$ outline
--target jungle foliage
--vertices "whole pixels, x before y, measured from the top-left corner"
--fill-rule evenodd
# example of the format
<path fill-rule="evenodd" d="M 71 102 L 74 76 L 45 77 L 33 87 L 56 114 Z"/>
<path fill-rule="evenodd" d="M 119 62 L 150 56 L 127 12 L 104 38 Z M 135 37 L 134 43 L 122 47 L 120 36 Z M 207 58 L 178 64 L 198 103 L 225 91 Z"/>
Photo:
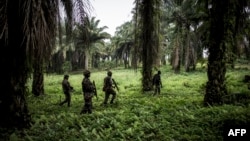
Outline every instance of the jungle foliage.
<path fill-rule="evenodd" d="M 22 141 L 31 140 L 39 141 L 50 140 L 76 140 L 83 141 L 98 140 L 103 141 L 110 140 L 114 141 L 121 140 L 186 140 L 190 141 L 197 140 L 223 140 L 223 130 L 225 126 L 230 126 L 230 124 L 239 125 L 250 125 L 249 103 L 250 99 L 242 99 L 237 101 L 232 97 L 224 99 L 229 103 L 222 106 L 206 107 L 203 106 L 203 99 L 205 91 L 205 84 L 207 80 L 205 69 L 198 69 L 198 71 L 190 73 L 183 72 L 177 75 L 168 67 L 162 68 L 162 75 L 163 87 L 161 95 L 154 96 L 152 91 L 142 94 L 137 91 L 140 90 L 140 82 L 141 74 L 130 70 L 113 70 L 113 76 L 120 88 L 115 104 L 104 107 L 100 106 L 104 98 L 104 94 L 102 91 L 103 79 L 106 75 L 106 71 L 93 72 L 90 78 L 96 82 L 99 99 L 93 98 L 94 109 L 92 114 L 80 115 L 80 112 L 83 105 L 83 98 L 81 90 L 81 81 L 83 77 L 81 72 L 70 74 L 69 80 L 75 90 L 72 94 L 72 105 L 69 109 L 66 105 L 62 107 L 58 105 L 60 100 L 64 98 L 61 87 L 62 75 L 45 75 L 45 89 L 46 95 L 35 97 L 30 93 L 27 97 L 29 108 L 33 118 L 32 126 L 30 129 L 18 130 L 12 130 L 9 140 L 18 140 Z M 248 73 L 249 69 L 240 68 L 236 70 L 230 70 L 226 73 L 228 90 L 232 93 L 240 93 L 240 95 L 246 95 L 250 98 L 250 93 L 246 85 L 243 81 L 244 75 Z"/>
<path fill-rule="evenodd" d="M 246 83 L 241 82 L 244 76 L 249 74 L 249 68 L 241 69 L 241 65 L 245 64 L 249 65 L 250 47 L 249 25 L 250 5 L 249 0 L 230 0 L 225 2 L 216 0 L 135 0 L 134 18 L 120 27 L 113 38 L 103 30 L 107 27 L 98 27 L 99 20 L 88 16 L 89 0 L 24 0 L 2 0 L 0 4 L 0 44 L 2 48 L 0 58 L 0 64 L 5 67 L 1 72 L 4 76 L 0 81 L 1 90 L 0 99 L 0 117 L 1 137 L 8 139 L 15 140 L 19 139 L 30 140 L 71 139 L 71 137 L 75 139 L 102 139 L 149 140 L 153 139 L 176 140 L 201 140 L 203 137 L 210 140 L 222 140 L 221 134 L 223 127 L 230 123 L 249 125 L 249 91 Z M 99 107 L 100 102 L 96 101 L 96 111 L 93 115 L 79 116 L 77 111 L 82 104 L 82 96 L 80 86 L 83 69 L 100 70 L 93 73 L 93 78 L 98 80 L 97 86 L 100 90 L 104 70 L 112 69 L 117 76 L 117 80 L 124 89 L 119 94 L 118 103 L 107 108 Z M 65 73 L 71 73 L 72 79 L 76 89 L 73 101 L 77 104 L 68 109 L 56 106 L 61 97 L 61 75 Z M 166 85 L 161 96 L 155 97 L 150 96 L 152 88 L 151 80 L 153 71 L 160 69 L 163 71 L 164 82 Z M 60 16 L 60 5 L 64 7 L 67 17 L 63 22 Z M 135 70 L 117 70 L 122 65 Z M 202 69 L 196 69 L 200 60 Z M 110 42 L 103 42 L 110 37 Z M 80 74 L 74 73 L 80 69 Z M 64 21 L 65 27 L 60 26 Z M 48 73 L 44 75 L 45 69 Z M 207 55 L 203 52 L 207 50 Z"/>

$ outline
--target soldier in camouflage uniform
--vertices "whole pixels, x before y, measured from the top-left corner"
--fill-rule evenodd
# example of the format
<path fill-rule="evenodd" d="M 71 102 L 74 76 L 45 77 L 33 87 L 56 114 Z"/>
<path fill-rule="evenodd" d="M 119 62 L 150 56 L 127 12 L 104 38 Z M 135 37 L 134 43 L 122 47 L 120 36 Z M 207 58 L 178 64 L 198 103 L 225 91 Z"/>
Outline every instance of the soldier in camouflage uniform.
<path fill-rule="evenodd" d="M 162 86 L 161 78 L 160 74 L 161 76 L 161 71 L 158 71 L 158 73 L 154 75 L 153 80 L 153 86 L 155 86 L 154 93 L 154 95 L 159 94 L 160 94 Z"/>
<path fill-rule="evenodd" d="M 112 73 L 113 72 L 109 71 L 108 70 L 107 75 L 104 79 L 104 83 L 103 90 L 105 93 L 105 98 L 103 104 L 106 105 L 107 105 L 110 94 L 112 95 L 112 97 L 110 103 L 110 104 L 114 104 L 113 103 L 116 97 L 116 93 L 114 89 L 112 77 Z"/>
<path fill-rule="evenodd" d="M 65 103 L 69 104 L 68 105 L 68 107 L 70 107 L 71 101 L 71 97 L 70 93 L 73 89 L 73 88 L 70 84 L 68 80 L 69 76 L 70 75 L 64 75 L 64 78 L 62 82 L 62 88 L 65 96 L 65 100 L 60 103 L 59 105 L 61 106 Z"/>
<path fill-rule="evenodd" d="M 81 112 L 81 114 L 90 113 L 92 113 L 92 100 L 94 89 L 93 83 L 91 82 L 89 78 L 90 78 L 90 71 L 86 70 L 85 72 L 84 70 L 84 78 L 82 82 L 82 88 L 84 100 L 84 106 Z"/>

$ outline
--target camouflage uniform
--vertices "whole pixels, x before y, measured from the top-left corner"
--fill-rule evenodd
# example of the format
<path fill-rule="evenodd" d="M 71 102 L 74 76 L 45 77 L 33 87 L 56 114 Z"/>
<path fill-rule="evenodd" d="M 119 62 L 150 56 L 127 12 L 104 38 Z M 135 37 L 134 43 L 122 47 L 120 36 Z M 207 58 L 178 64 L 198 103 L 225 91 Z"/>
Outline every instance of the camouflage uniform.
<path fill-rule="evenodd" d="M 84 106 L 81 112 L 81 114 L 88 113 L 92 113 L 92 100 L 94 89 L 93 83 L 91 82 L 89 78 L 90 76 L 90 71 L 86 70 L 84 73 L 84 78 L 82 82 L 82 88 L 84 100 Z"/>
<path fill-rule="evenodd" d="M 153 87 L 155 84 L 154 95 L 159 94 L 160 94 L 162 85 L 161 78 L 160 74 L 161 76 L 161 71 L 158 71 L 158 73 L 154 75 L 153 80 Z"/>
<path fill-rule="evenodd" d="M 72 86 L 71 88 L 69 81 L 68 80 L 69 76 L 68 75 L 64 75 L 64 78 L 62 82 L 62 88 L 65 96 L 65 100 L 60 103 L 59 105 L 61 105 L 61 106 L 65 103 L 69 104 L 68 105 L 68 107 L 70 107 L 71 101 L 71 97 L 70 92 L 73 88 Z"/>
<path fill-rule="evenodd" d="M 104 78 L 104 85 L 103 90 L 105 93 L 105 98 L 103 104 L 106 105 L 108 101 L 110 95 L 111 93 L 112 97 L 110 103 L 111 104 L 113 103 L 116 97 L 116 93 L 114 89 L 113 88 L 112 73 L 111 71 L 108 71 L 107 75 L 109 75 Z"/>

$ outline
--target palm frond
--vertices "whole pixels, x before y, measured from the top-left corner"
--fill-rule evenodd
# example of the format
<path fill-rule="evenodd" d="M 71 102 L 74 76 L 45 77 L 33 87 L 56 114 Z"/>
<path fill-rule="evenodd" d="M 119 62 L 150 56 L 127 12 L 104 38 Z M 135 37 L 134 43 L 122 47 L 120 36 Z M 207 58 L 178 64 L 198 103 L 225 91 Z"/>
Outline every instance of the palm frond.
<path fill-rule="evenodd" d="M 116 49 L 113 55 L 117 58 L 122 59 L 122 57 L 123 57 L 125 53 L 130 52 L 131 49 L 133 45 L 133 42 L 129 42 L 131 41 L 127 42 L 124 42 L 120 43 L 119 47 Z"/>
<path fill-rule="evenodd" d="M 7 0 L 1 0 L 0 3 L 0 20 L 1 18 L 0 27 L 0 38 L 1 40 L 4 36 L 6 38 L 4 39 L 6 42 L 7 38 L 6 40 L 7 36 L 7 34 L 8 30 L 7 32 L 8 27 L 7 20 L 7 5 L 6 7 L 7 3 Z"/>
<path fill-rule="evenodd" d="M 77 23 L 84 24 L 86 16 L 87 17 L 89 17 L 90 13 L 92 10 L 93 9 L 89 1 L 90 0 L 75 0 L 74 3 L 74 14 L 75 12 L 74 17 L 77 19 L 75 20 Z"/>

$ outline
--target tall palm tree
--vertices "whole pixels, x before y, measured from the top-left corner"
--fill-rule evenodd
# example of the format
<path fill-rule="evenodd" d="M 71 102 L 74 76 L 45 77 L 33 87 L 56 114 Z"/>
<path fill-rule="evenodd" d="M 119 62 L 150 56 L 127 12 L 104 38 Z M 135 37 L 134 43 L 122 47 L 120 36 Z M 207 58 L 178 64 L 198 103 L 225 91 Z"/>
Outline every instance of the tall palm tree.
<path fill-rule="evenodd" d="M 226 26 L 225 28 L 225 18 L 226 12 L 228 9 L 228 2 L 224 3 L 223 1 L 212 1 L 211 6 L 212 4 L 211 13 L 211 21 L 210 32 L 209 41 L 210 39 L 209 47 L 208 68 L 207 72 L 208 76 L 208 81 L 206 87 L 206 93 L 204 99 L 204 104 L 208 105 L 209 104 L 213 105 L 216 104 L 221 104 L 222 102 L 222 96 L 226 95 L 227 93 L 225 81 L 226 66 L 225 61 L 225 53 L 226 49 L 225 42 L 222 41 L 226 38 L 224 34 L 227 28 Z"/>
<path fill-rule="evenodd" d="M 134 32 L 134 46 L 132 50 L 133 50 L 132 55 L 133 56 L 131 62 L 131 64 L 135 71 L 137 72 L 138 64 L 138 60 L 141 58 L 139 57 L 138 57 L 140 53 L 139 52 L 139 40 L 138 35 L 139 37 L 139 31 L 137 30 L 141 29 L 138 27 L 140 26 L 138 20 L 139 22 L 139 6 L 140 2 L 137 0 L 135 0 L 134 5 L 135 3 L 135 6 L 133 10 L 132 9 L 133 16 L 132 21 Z"/>
<path fill-rule="evenodd" d="M 157 19 L 159 15 L 159 6 L 161 2 L 161 0 L 143 0 L 139 1 L 139 8 L 141 27 L 140 36 L 139 41 L 140 39 L 140 45 L 142 49 L 142 89 L 143 91 L 147 91 L 152 89 L 152 74 L 153 62 L 154 64 L 156 58 L 154 57 L 158 55 L 159 37 L 159 33 L 158 29 L 159 21 Z"/>
<path fill-rule="evenodd" d="M 228 12 L 228 15 L 234 15 L 232 16 L 228 16 L 227 19 L 229 21 L 233 21 L 230 25 L 230 26 L 235 29 L 229 34 L 233 39 L 234 40 L 230 39 L 228 41 L 231 45 L 229 48 L 230 52 L 227 54 L 228 58 L 228 62 L 231 64 L 231 68 L 234 68 L 235 64 L 235 61 L 238 57 L 239 59 L 241 54 L 240 51 L 242 46 L 245 46 L 245 52 L 249 54 L 249 51 L 247 51 L 247 46 L 245 45 L 246 37 L 249 36 L 249 29 L 250 31 L 249 20 L 250 14 L 249 9 L 250 1 L 245 0 L 237 1 L 233 0 L 229 3 L 233 5 Z M 249 38 L 248 41 L 249 43 Z"/>
<path fill-rule="evenodd" d="M 92 54 L 90 52 L 93 47 L 95 43 L 104 43 L 103 40 L 106 39 L 110 38 L 111 35 L 104 31 L 107 27 L 108 26 L 98 27 L 101 20 L 96 20 L 95 17 L 91 17 L 93 18 L 85 18 L 85 22 L 84 25 L 78 25 L 78 32 L 76 35 L 75 42 L 77 47 L 82 49 L 84 53 L 84 69 L 88 69 L 89 65 L 89 59 L 90 59 Z M 86 45 L 86 40 L 89 43 L 87 44 Z M 86 39 L 86 35 L 88 36 Z"/>
<path fill-rule="evenodd" d="M 58 11 L 59 0 L 2 0 L 0 3 L 0 15 L 1 19 L 0 30 L 0 44 L 2 48 L 0 59 L 0 65 L 6 67 L 1 71 L 4 76 L 0 81 L 0 87 L 2 91 L 0 95 L 0 127 L 26 127 L 31 123 L 31 118 L 26 100 L 26 96 L 28 93 L 26 84 L 29 76 L 31 75 L 33 62 L 36 57 L 35 55 L 40 56 L 43 58 L 48 58 L 52 50 L 57 28 L 58 14 L 61 11 Z M 71 0 L 61 0 L 67 12 L 66 13 L 69 21 L 73 21 L 74 14 L 73 13 L 76 5 L 82 15 L 79 17 L 85 17 L 86 13 L 83 1 L 77 0 L 76 3 Z"/>
<path fill-rule="evenodd" d="M 122 59 L 124 61 L 124 65 L 125 69 L 129 68 L 130 66 L 129 67 L 130 55 L 131 49 L 133 45 L 133 42 L 126 41 L 128 42 L 123 42 L 119 44 L 119 47 L 115 50 L 114 55 L 116 59 Z"/>
<path fill-rule="evenodd" d="M 165 11 L 165 15 L 169 16 L 164 18 L 166 23 L 174 25 L 175 26 L 169 27 L 174 29 L 174 34 L 171 35 L 171 39 L 173 40 L 172 44 L 169 44 L 172 46 L 173 50 L 171 58 L 172 58 L 171 64 L 173 68 L 173 70 L 177 73 L 180 71 L 181 65 L 185 65 L 185 71 L 189 71 L 191 65 L 194 69 L 195 67 L 197 50 L 195 45 L 199 43 L 195 42 L 194 44 L 196 34 L 192 33 L 195 32 L 190 28 L 194 29 L 201 20 L 201 15 L 199 10 L 198 12 L 199 6 L 195 0 L 191 0 L 187 1 L 187 0 L 182 1 L 178 0 L 166 0 L 165 3 L 165 8 L 169 10 Z M 194 7 L 192 8 L 189 7 Z"/>
<path fill-rule="evenodd" d="M 169 16 L 164 18 L 169 25 L 170 23 L 175 26 L 171 27 L 173 28 L 172 41 L 170 45 L 171 45 L 173 49 L 171 55 L 171 63 L 173 70 L 177 73 L 180 71 L 182 59 L 183 50 L 183 46 L 182 42 L 184 38 L 183 36 L 184 30 L 183 25 L 185 22 L 185 17 L 182 6 L 184 2 L 185 1 L 175 0 L 165 0 L 165 5 L 167 10 L 168 8 L 168 11 L 165 11 L 166 15 L 168 15 Z"/>
<path fill-rule="evenodd" d="M 226 55 L 230 47 L 230 42 L 231 44 L 234 35 L 231 33 L 238 33 L 237 29 L 235 25 L 240 23 L 236 20 L 232 20 L 232 16 L 235 19 L 239 18 L 243 20 L 247 17 L 242 17 L 237 14 L 232 14 L 232 10 L 236 4 L 242 8 L 237 8 L 233 13 L 237 12 L 244 13 L 249 7 L 249 1 L 245 0 L 241 1 L 234 0 L 224 1 L 211 0 L 213 1 L 209 5 L 211 17 L 210 24 L 210 31 L 208 49 L 209 49 L 208 64 L 208 72 L 207 70 L 208 81 L 206 85 L 206 92 L 204 98 L 204 105 L 213 105 L 222 104 L 222 97 L 228 94 L 225 83 L 226 65 L 226 59 L 227 61 Z"/>
<path fill-rule="evenodd" d="M 115 48 L 115 52 L 114 55 L 116 59 L 122 59 L 124 62 L 125 68 L 128 68 L 129 66 L 130 58 L 130 54 L 132 49 L 133 43 L 133 29 L 132 22 L 125 22 L 120 26 L 116 28 L 116 31 L 114 37 L 112 39 L 113 44 Z M 117 63 L 117 60 L 116 61 Z"/>

